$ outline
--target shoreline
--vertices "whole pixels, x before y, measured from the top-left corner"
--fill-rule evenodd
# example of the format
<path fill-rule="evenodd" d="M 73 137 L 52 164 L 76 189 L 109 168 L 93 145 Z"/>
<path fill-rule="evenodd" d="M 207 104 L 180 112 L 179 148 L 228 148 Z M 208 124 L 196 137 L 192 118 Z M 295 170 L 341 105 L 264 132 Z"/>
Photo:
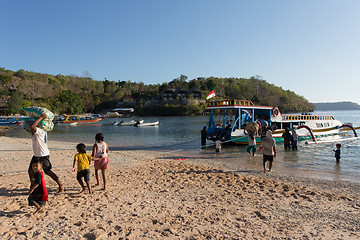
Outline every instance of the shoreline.
<path fill-rule="evenodd" d="M 71 238 L 80 239 L 117 239 L 121 238 L 134 239 L 142 238 L 147 239 L 169 238 L 174 239 L 236 238 L 257 239 L 281 238 L 302 239 L 360 239 L 360 214 L 359 183 L 313 179 L 285 176 L 274 172 L 262 175 L 260 170 L 249 171 L 245 169 L 234 170 L 212 166 L 203 160 L 191 159 L 184 161 L 175 161 L 176 153 L 162 152 L 155 155 L 153 151 L 140 150 L 132 151 L 110 151 L 110 164 L 108 172 L 108 191 L 101 191 L 99 187 L 94 188 L 94 194 L 79 193 L 80 187 L 76 180 L 76 174 L 70 171 L 76 143 L 49 141 L 51 152 L 50 158 L 55 173 L 59 175 L 65 186 L 65 194 L 56 194 L 57 186 L 49 177 L 45 176 L 49 197 L 45 212 L 32 217 L 28 216 L 35 208 L 27 206 L 27 193 L 29 182 L 26 170 L 32 156 L 31 139 L 20 139 L 5 137 L 0 137 L 2 155 L 0 157 L 3 172 L 19 169 L 23 172 L 0 175 L 0 204 L 4 207 L 0 212 L 0 239 L 23 239 L 28 238 L 57 239 Z M 94 170 L 92 165 L 90 180 L 94 185 Z"/>

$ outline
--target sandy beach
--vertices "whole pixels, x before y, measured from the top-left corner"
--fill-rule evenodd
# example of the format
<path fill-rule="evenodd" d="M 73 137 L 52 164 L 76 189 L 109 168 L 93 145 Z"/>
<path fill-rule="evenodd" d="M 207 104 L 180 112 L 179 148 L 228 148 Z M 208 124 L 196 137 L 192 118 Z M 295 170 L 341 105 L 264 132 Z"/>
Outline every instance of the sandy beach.
<path fill-rule="evenodd" d="M 274 173 L 262 174 L 260 169 L 254 173 L 238 170 L 218 169 L 197 160 L 174 160 L 177 155 L 170 153 L 157 153 L 149 151 L 112 151 L 110 146 L 110 166 L 108 172 L 108 188 L 105 192 L 98 187 L 94 187 L 94 194 L 79 193 L 80 187 L 76 180 L 76 175 L 71 169 L 76 143 L 70 143 L 49 141 L 50 154 L 54 172 L 59 175 L 65 186 L 65 193 L 57 193 L 57 184 L 45 175 L 49 198 L 44 212 L 31 216 L 36 209 L 27 205 L 29 182 L 27 170 L 32 154 L 31 139 L 16 139 L 2 136 L 0 140 L 1 157 L 0 186 L 0 239 L 360 239 L 360 217 L 359 184 L 281 176 Z M 95 184 L 94 169 L 91 165 L 91 184 Z"/>

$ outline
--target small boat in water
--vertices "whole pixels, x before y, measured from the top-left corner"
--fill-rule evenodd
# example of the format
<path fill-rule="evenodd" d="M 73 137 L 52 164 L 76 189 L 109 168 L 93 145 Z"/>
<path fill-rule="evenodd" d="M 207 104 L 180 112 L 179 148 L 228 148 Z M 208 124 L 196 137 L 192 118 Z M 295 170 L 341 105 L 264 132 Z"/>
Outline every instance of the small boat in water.
<path fill-rule="evenodd" d="M 56 121 L 56 123 L 64 125 L 73 125 L 85 123 L 95 123 L 100 121 L 102 119 L 100 118 L 94 118 L 90 116 L 84 115 L 63 115 L 60 119 Z"/>
<path fill-rule="evenodd" d="M 75 126 L 77 125 L 77 122 L 69 122 L 71 123 L 63 122 L 59 122 L 56 124 L 62 125 Z"/>
<path fill-rule="evenodd" d="M 29 117 L 15 116 L 1 116 L 0 119 L 0 125 L 11 125 L 16 124 L 18 125 L 22 123 L 24 118 L 28 118 Z"/>
<path fill-rule="evenodd" d="M 270 128 L 273 132 L 273 136 L 276 142 L 284 142 L 282 135 L 286 129 L 295 129 L 300 140 L 311 139 L 316 143 L 316 138 L 342 134 L 350 131 L 354 132 L 355 137 L 358 137 L 355 129 L 359 129 L 360 127 L 354 127 L 349 124 L 344 124 L 330 115 L 311 115 L 310 113 L 296 114 L 282 114 L 277 107 L 254 105 L 251 101 L 245 100 L 222 100 L 207 102 L 207 108 L 210 112 L 210 116 L 206 125 L 207 139 L 214 140 L 218 137 L 224 142 L 231 142 L 239 144 L 248 144 L 248 138 L 245 134 L 245 129 L 251 125 L 257 125 L 258 133 L 256 140 L 257 143 L 261 143 L 261 136 Z"/>
<path fill-rule="evenodd" d="M 120 126 L 134 126 L 134 124 L 140 123 L 140 124 L 144 122 L 144 120 L 142 120 L 136 121 L 132 120 L 129 122 L 124 122 L 123 120 L 119 122 L 117 121 L 113 122 L 112 126 L 113 125 Z"/>
<path fill-rule="evenodd" d="M 138 127 L 149 126 L 158 126 L 159 125 L 159 121 L 154 121 L 156 122 L 148 123 L 142 123 L 138 122 L 134 124 L 134 127 Z"/>

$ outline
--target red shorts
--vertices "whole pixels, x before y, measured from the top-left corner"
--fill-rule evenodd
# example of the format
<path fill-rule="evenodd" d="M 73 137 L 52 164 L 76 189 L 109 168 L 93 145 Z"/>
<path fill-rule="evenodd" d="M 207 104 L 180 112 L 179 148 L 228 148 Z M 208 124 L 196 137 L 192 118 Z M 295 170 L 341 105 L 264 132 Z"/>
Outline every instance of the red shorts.
<path fill-rule="evenodd" d="M 96 170 L 103 170 L 108 169 L 109 160 L 108 157 L 103 157 L 105 158 L 102 158 L 99 160 L 94 161 L 94 166 Z"/>

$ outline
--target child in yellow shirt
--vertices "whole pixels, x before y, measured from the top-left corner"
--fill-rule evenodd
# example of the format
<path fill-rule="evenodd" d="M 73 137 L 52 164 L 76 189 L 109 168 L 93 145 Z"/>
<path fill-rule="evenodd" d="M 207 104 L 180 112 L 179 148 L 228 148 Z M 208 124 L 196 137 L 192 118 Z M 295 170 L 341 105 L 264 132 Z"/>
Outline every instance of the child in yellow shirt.
<path fill-rule="evenodd" d="M 85 148 L 86 148 L 84 144 L 82 143 L 81 143 L 76 146 L 78 152 L 74 157 L 74 159 L 72 171 L 75 172 L 75 164 L 77 161 L 77 179 L 82 188 L 81 192 L 80 193 L 84 191 L 86 187 L 85 186 L 82 180 L 83 177 L 85 181 L 90 194 L 92 194 L 92 192 L 90 182 L 90 170 L 89 166 L 92 159 L 91 155 L 87 154 Z"/>

